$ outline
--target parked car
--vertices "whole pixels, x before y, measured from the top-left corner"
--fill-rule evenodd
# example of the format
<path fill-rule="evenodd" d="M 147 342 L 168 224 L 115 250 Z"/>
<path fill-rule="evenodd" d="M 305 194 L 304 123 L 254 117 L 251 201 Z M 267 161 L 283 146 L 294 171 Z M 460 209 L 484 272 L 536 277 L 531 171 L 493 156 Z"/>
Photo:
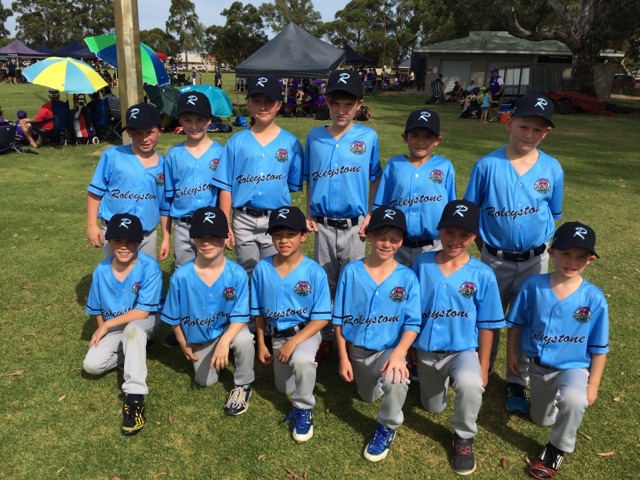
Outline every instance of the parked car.
<path fill-rule="evenodd" d="M 631 89 L 635 88 L 635 84 L 636 82 L 635 78 L 631 75 L 623 74 L 615 74 L 612 86 L 613 89 Z"/>
<path fill-rule="evenodd" d="M 197 70 L 203 72 L 207 72 L 207 68 L 205 66 L 201 65 L 200 64 L 197 68 Z"/>

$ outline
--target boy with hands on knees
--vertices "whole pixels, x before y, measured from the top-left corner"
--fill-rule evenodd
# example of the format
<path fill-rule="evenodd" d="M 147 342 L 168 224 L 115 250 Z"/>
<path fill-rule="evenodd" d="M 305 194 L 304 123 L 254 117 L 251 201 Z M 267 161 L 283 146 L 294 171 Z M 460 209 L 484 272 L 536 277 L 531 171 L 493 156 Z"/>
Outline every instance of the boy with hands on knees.
<path fill-rule="evenodd" d="M 521 375 L 519 368 L 520 351 L 529 361 L 530 391 L 530 416 L 535 423 L 545 426 L 553 425 L 549 441 L 538 458 L 529 466 L 529 474 L 538 479 L 553 478 L 564 461 L 564 454 L 574 452 L 577 433 L 585 412 L 596 400 L 608 351 L 609 331 L 608 304 L 602 291 L 581 276 L 585 269 L 598 256 L 595 250 L 595 232 L 587 225 L 577 222 L 568 222 L 557 228 L 548 254 L 556 261 L 554 273 L 531 276 L 522 286 L 508 315 L 507 367 L 514 376 Z"/>
<path fill-rule="evenodd" d="M 372 438 L 365 448 L 364 457 L 371 462 L 377 462 L 386 458 L 397 429 L 404 421 L 402 409 L 408 392 L 409 372 L 406 363 L 406 354 L 420 331 L 420 295 L 418 281 L 413 271 L 397 262 L 394 257 L 407 233 L 405 215 L 398 209 L 382 206 L 372 212 L 366 232 L 368 241 L 373 245 L 369 257 L 349 263 L 341 272 L 334 303 L 333 319 L 339 356 L 339 372 L 342 378 L 348 382 L 355 381 L 359 395 L 364 401 L 373 402 L 382 397 L 378 414 L 376 430 Z"/>
<path fill-rule="evenodd" d="M 285 206 L 276 209 L 271 213 L 267 233 L 271 235 L 277 254 L 260 261 L 253 272 L 252 280 L 251 313 L 256 319 L 257 354 L 260 361 L 265 364 L 273 362 L 276 388 L 280 392 L 292 395 L 293 409 L 284 420 L 292 422 L 292 438 L 298 442 L 308 441 L 314 434 L 312 409 L 316 405 L 313 391 L 315 387 L 317 362 L 315 358 L 321 339 L 320 331 L 331 320 L 331 302 L 326 274 L 319 264 L 305 256 L 300 249 L 307 236 L 307 225 L 304 213 L 296 207 Z M 265 329 L 270 331 L 275 359 L 271 355 L 265 343 Z"/>
<path fill-rule="evenodd" d="M 92 336 L 83 364 L 83 370 L 92 375 L 99 375 L 114 368 L 119 364 L 124 364 L 124 380 L 122 390 L 126 397 L 123 406 L 123 420 L 121 430 L 124 435 L 135 435 L 145 426 L 144 395 L 148 394 L 146 358 L 147 339 L 151 337 L 157 325 L 157 317 L 154 313 L 159 311 L 162 291 L 162 273 L 156 260 L 138 250 L 144 235 L 141 221 L 136 216 L 125 213 L 112 215 L 104 237 L 113 253 L 111 257 L 101 261 L 94 272 L 86 308 L 87 313 L 96 316 L 98 327 Z"/>

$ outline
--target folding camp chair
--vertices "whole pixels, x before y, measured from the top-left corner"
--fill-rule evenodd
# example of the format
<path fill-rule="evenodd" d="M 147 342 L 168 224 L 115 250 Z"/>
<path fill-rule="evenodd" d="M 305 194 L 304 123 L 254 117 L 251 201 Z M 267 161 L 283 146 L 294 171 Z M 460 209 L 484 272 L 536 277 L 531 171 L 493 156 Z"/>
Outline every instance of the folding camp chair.
<path fill-rule="evenodd" d="M 0 127 L 0 153 L 7 153 L 13 151 L 18 153 L 22 153 L 22 149 L 16 145 L 16 135 L 17 125 L 4 125 Z"/>
<path fill-rule="evenodd" d="M 56 148 L 60 148 L 66 145 L 69 141 L 71 135 L 73 132 L 75 137 L 74 126 L 74 114 L 73 110 L 70 110 L 68 102 L 54 101 L 52 104 L 54 119 L 54 128 L 50 130 L 35 129 L 39 135 L 50 142 L 55 144 Z"/>
<path fill-rule="evenodd" d="M 121 128 L 120 111 L 110 110 L 108 99 L 106 97 L 96 101 L 96 106 L 94 120 L 94 124 L 98 130 L 100 139 L 107 139 L 118 138 L 122 139 L 121 132 L 120 133 Z"/>

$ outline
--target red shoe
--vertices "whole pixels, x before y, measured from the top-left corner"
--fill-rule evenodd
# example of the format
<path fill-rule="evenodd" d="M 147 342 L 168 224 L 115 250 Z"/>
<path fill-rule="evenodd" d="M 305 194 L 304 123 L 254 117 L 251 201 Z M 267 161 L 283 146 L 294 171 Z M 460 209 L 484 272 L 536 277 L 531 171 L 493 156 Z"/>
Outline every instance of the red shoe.
<path fill-rule="evenodd" d="M 316 363 L 320 363 L 329 357 L 333 351 L 333 342 L 328 340 L 322 340 L 317 351 L 315 359 Z"/>

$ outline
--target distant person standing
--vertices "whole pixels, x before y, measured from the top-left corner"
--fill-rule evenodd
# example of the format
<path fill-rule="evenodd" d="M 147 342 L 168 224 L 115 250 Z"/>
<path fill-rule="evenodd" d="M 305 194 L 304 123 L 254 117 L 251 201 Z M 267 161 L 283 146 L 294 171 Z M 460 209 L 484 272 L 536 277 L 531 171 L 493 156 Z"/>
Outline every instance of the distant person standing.
<path fill-rule="evenodd" d="M 197 72 L 195 67 L 192 67 L 191 73 L 191 77 L 192 85 L 196 85 Z"/>
<path fill-rule="evenodd" d="M 15 58 L 11 58 L 8 62 L 7 64 L 9 81 L 10 84 L 17 84 L 16 72 L 17 68 L 16 60 Z"/>
<path fill-rule="evenodd" d="M 490 92 L 490 102 L 492 106 L 493 112 L 493 116 L 489 122 L 498 122 L 498 112 L 500 100 L 503 97 L 505 85 L 503 80 L 498 73 L 499 69 L 494 67 L 490 69 L 491 76 L 489 88 Z"/>
<path fill-rule="evenodd" d="M 215 86 L 221 89 L 222 89 L 222 78 L 221 73 L 219 68 L 216 69 L 215 78 Z"/>

